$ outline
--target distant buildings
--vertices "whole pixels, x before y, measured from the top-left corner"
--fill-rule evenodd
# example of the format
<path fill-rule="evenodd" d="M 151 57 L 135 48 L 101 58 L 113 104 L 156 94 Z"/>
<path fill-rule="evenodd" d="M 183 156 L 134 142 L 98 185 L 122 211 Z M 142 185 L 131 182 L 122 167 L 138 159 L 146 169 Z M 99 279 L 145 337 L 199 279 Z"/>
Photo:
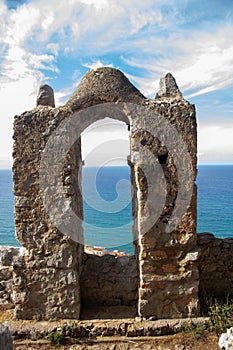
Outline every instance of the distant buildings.
<path fill-rule="evenodd" d="M 89 247 L 91 246 L 85 244 L 84 247 L 84 252 L 88 254 L 91 254 L 101 256 L 109 254 L 111 255 L 118 256 L 130 256 L 130 254 L 128 254 L 122 251 L 116 250 L 110 251 L 110 252 L 105 249 L 106 248 L 95 246 L 93 247 Z"/>

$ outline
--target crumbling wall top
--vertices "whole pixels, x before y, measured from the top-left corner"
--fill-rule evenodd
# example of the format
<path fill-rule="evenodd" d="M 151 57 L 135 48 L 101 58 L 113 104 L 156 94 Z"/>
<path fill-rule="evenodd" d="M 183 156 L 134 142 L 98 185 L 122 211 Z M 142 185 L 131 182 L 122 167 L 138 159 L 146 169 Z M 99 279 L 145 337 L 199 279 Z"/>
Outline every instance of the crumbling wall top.
<path fill-rule="evenodd" d="M 94 70 L 90 70 L 83 78 L 78 86 L 76 90 L 70 98 L 67 104 L 69 106 L 74 110 L 77 110 L 81 105 L 87 107 L 92 100 L 92 104 L 108 102 L 125 102 L 140 103 L 145 98 L 136 87 L 134 87 L 123 73 L 117 69 L 108 67 L 104 67 Z"/>

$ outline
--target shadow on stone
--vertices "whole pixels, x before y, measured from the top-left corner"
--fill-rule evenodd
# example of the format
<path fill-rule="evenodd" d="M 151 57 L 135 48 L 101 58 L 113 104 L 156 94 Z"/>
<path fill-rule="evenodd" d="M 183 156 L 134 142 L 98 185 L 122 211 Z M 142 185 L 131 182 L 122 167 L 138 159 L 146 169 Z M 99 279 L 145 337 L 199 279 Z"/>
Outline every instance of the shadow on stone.
<path fill-rule="evenodd" d="M 2 324 L 0 324 L 0 349 L 3 350 L 12 350 L 13 348 L 13 342 L 11 334 L 8 328 Z"/>

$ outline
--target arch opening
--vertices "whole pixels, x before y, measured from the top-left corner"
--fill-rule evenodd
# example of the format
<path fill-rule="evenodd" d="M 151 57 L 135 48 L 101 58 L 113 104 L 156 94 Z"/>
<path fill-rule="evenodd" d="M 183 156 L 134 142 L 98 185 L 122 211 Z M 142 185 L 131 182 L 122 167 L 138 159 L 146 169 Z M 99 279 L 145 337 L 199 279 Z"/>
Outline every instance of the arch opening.
<path fill-rule="evenodd" d="M 84 210 L 84 224 L 83 222 L 85 244 L 91 247 L 96 246 L 101 247 L 108 252 L 117 252 L 119 249 L 128 254 L 133 255 L 134 253 L 132 241 L 132 214 L 131 183 L 130 168 L 127 162 L 130 151 L 129 132 L 125 123 L 105 118 L 105 119 L 94 123 L 82 133 L 82 190 Z"/>
<path fill-rule="evenodd" d="M 132 191 L 131 184 L 131 169 L 128 163 L 130 152 L 129 126 L 120 121 L 105 118 L 92 124 L 81 134 L 82 154 L 82 191 L 84 214 L 83 228 L 84 234 L 84 249 L 81 280 L 82 309 L 82 318 L 95 317 L 97 314 L 99 318 L 110 317 L 116 308 L 119 317 L 131 317 L 136 315 L 137 309 L 138 295 L 137 266 L 133 241 Z M 93 263 L 96 267 L 93 273 Z"/>

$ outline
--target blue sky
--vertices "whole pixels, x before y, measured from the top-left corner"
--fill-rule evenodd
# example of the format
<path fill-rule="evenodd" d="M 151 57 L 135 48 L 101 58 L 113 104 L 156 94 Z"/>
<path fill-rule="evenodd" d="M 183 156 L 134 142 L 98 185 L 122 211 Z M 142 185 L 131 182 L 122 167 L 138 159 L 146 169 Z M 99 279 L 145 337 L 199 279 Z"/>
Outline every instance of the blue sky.
<path fill-rule="evenodd" d="M 0 148 L 0 168 L 11 166 L 13 116 L 35 107 L 37 91 L 41 83 L 46 83 L 52 86 L 55 92 L 56 106 L 64 104 L 77 86 L 82 76 L 91 68 L 102 66 L 110 66 L 121 69 L 134 85 L 138 87 L 145 96 L 154 98 L 159 86 L 159 78 L 168 72 L 173 74 L 185 98 L 196 105 L 198 124 L 198 145 L 199 163 L 233 163 L 233 4 L 233 0 L 139 0 L 68 0 L 64 1 L 52 0 L 29 0 L 25 1 L 9 0 L 0 0 L 0 97 L 1 109 Z M 94 129 L 86 136 L 87 144 L 98 142 L 99 137 Z M 120 125 L 114 129 L 115 138 L 122 137 L 123 127 Z M 103 132 L 109 131 L 107 126 Z"/>

